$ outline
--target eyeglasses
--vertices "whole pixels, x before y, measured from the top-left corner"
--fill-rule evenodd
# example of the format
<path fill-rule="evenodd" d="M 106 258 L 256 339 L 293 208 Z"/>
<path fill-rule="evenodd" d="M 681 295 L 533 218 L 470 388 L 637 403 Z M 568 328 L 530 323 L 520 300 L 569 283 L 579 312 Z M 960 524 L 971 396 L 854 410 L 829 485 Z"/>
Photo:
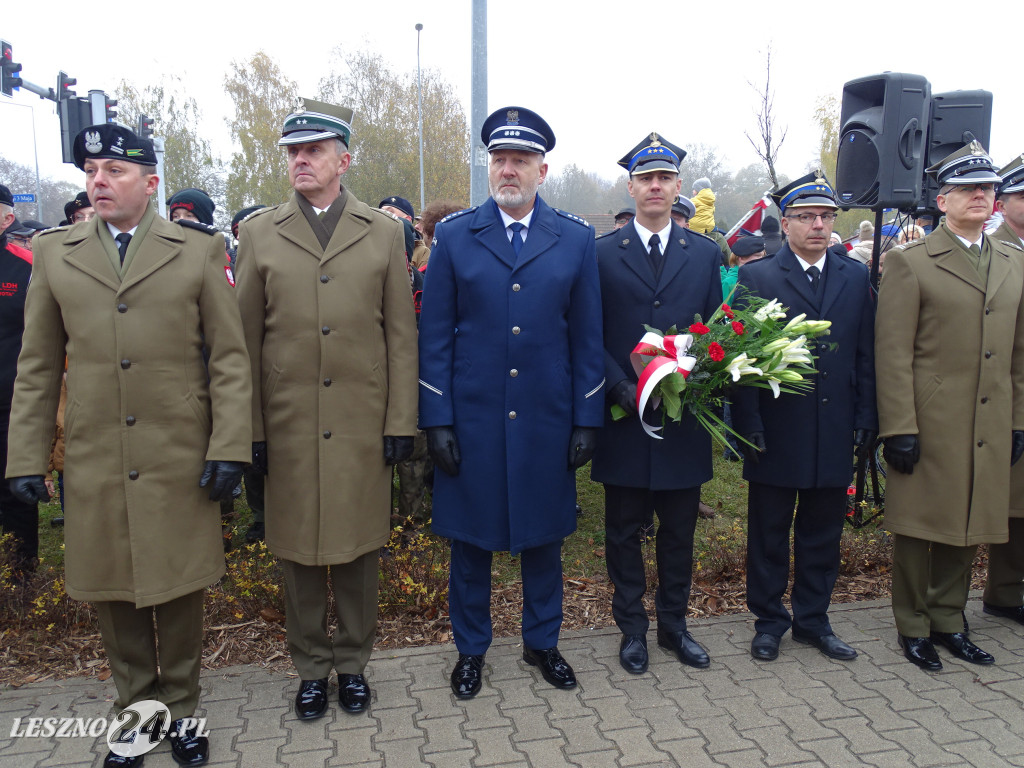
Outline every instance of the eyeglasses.
<path fill-rule="evenodd" d="M 820 218 L 823 225 L 834 223 L 837 217 L 837 213 L 831 212 L 830 213 L 814 214 L 809 213 L 789 214 L 785 218 L 798 221 L 803 224 L 812 226 L 816 219 Z"/>

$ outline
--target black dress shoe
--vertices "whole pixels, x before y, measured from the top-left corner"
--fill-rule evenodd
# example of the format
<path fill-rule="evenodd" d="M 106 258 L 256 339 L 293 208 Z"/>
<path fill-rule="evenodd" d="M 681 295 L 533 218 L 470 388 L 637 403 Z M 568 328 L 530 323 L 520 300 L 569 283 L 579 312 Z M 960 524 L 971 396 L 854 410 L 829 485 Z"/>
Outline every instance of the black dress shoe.
<path fill-rule="evenodd" d="M 781 637 L 773 634 L 762 632 L 757 632 L 752 640 L 750 650 L 752 658 L 756 660 L 767 661 L 776 660 L 779 654 L 779 650 Z"/>
<path fill-rule="evenodd" d="M 485 658 L 483 654 L 473 655 L 460 653 L 458 660 L 452 671 L 450 679 L 452 692 L 460 699 L 468 699 L 474 697 L 482 688 L 482 669 Z"/>
<path fill-rule="evenodd" d="M 254 522 L 247 531 L 244 538 L 247 544 L 255 544 L 260 541 L 263 541 L 265 537 L 265 524 L 261 522 Z"/>
<path fill-rule="evenodd" d="M 632 674 L 642 674 L 648 670 L 649 659 L 646 635 L 642 634 L 627 634 L 622 637 L 620 644 L 619 658 L 621 666 L 628 672 Z"/>
<path fill-rule="evenodd" d="M 952 633 L 942 633 L 932 631 L 931 636 L 932 643 L 937 642 L 947 648 L 954 656 L 971 663 L 982 665 L 988 665 L 993 664 L 995 660 L 992 655 L 982 650 L 968 639 L 966 634 L 962 632 Z"/>
<path fill-rule="evenodd" d="M 942 664 L 930 639 L 922 637 L 907 637 L 900 634 L 898 638 L 898 642 L 904 653 L 906 659 L 917 666 L 926 671 L 938 671 L 942 670 Z"/>
<path fill-rule="evenodd" d="M 173 722 L 169 730 L 168 737 L 171 747 L 173 759 L 180 765 L 187 766 L 203 766 L 209 761 L 209 737 L 197 734 L 197 725 L 185 730 L 183 718 Z"/>
<path fill-rule="evenodd" d="M 143 765 L 144 755 L 128 757 L 117 755 L 110 751 L 103 762 L 103 768 L 139 768 Z"/>
<path fill-rule="evenodd" d="M 1007 607 L 997 606 L 983 601 L 983 612 L 992 615 L 1012 620 L 1024 625 L 1024 606 Z"/>
<path fill-rule="evenodd" d="M 845 661 L 854 659 L 858 656 L 857 651 L 837 637 L 834 633 L 817 636 L 808 636 L 793 632 L 793 638 L 796 642 L 813 645 L 826 656 L 833 659 Z"/>
<path fill-rule="evenodd" d="M 658 645 L 676 654 L 682 663 L 697 668 L 706 668 L 710 666 L 710 658 L 707 652 L 692 636 L 688 631 L 668 631 L 659 627 L 657 633 Z"/>
<path fill-rule="evenodd" d="M 326 710 L 328 701 L 327 696 L 327 678 L 313 680 L 302 680 L 295 701 L 296 713 L 299 719 L 309 720 L 321 717 Z"/>
<path fill-rule="evenodd" d="M 364 711 L 368 708 L 371 696 L 370 689 L 365 678 L 362 674 L 339 674 L 338 678 L 340 706 L 348 713 L 359 713 Z"/>
<path fill-rule="evenodd" d="M 562 689 L 570 689 L 575 687 L 577 683 L 573 669 L 562 656 L 556 647 L 540 650 L 531 649 L 524 645 L 523 660 L 533 666 L 539 666 L 545 680 L 554 687 Z"/>

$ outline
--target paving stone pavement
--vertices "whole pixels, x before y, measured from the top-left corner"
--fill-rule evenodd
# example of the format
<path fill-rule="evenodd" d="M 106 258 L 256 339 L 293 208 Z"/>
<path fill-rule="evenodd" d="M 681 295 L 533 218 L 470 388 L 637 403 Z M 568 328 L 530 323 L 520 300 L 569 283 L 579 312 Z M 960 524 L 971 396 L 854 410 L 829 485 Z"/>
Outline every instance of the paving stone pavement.
<path fill-rule="evenodd" d="M 691 670 L 657 647 L 652 626 L 650 672 L 641 676 L 628 675 L 617 664 L 619 634 L 613 629 L 565 633 L 559 646 L 578 674 L 579 686 L 571 692 L 555 690 L 521 660 L 521 647 L 515 639 L 497 640 L 487 655 L 484 689 L 473 701 L 459 701 L 449 692 L 448 673 L 458 654 L 451 645 L 374 653 L 366 673 L 374 693 L 369 713 L 349 716 L 338 708 L 332 680 L 332 705 L 324 719 L 297 722 L 292 707 L 296 678 L 248 665 L 203 673 L 202 707 L 211 731 L 213 767 L 364 768 L 557 768 L 564 765 L 585 768 L 699 768 L 704 766 L 812 768 L 866 766 L 897 768 L 1024 766 L 1024 632 L 1020 626 L 984 615 L 976 595 L 967 606 L 973 640 L 996 656 L 996 665 L 982 668 L 958 661 L 940 649 L 945 669 L 936 675 L 923 672 L 902 659 L 888 601 L 834 606 L 831 617 L 836 632 L 859 650 L 858 660 L 835 662 L 786 636 L 777 662 L 757 663 L 749 658 L 752 618 L 747 614 L 691 622 L 690 629 L 713 657 L 709 670 Z M 106 750 L 103 738 L 31 738 L 10 736 L 15 717 L 107 717 L 114 693 L 112 684 L 84 678 L 0 689 L 0 768 L 99 767 Z M 168 745 L 162 744 L 144 758 L 146 768 L 174 767 Z"/>

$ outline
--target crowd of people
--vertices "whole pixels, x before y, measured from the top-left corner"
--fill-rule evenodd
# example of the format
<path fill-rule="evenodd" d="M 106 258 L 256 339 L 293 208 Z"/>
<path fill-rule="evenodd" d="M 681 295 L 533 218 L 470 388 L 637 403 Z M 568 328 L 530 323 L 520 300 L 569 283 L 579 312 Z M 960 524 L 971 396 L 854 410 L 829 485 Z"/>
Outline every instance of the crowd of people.
<path fill-rule="evenodd" d="M 491 636 L 491 553 L 509 550 L 521 563 L 523 660 L 558 690 L 577 686 L 575 671 L 558 647 L 562 616 L 562 543 L 576 528 L 576 472 L 587 464 L 604 489 L 605 547 L 623 670 L 641 676 L 650 664 L 642 540 L 655 515 L 657 643 L 688 667 L 708 668 L 711 656 L 686 627 L 701 486 L 712 478 L 712 438 L 689 412 L 651 439 L 642 428 L 633 352 L 645 325 L 663 329 L 713 315 L 727 297 L 777 299 L 792 314 L 831 322 L 831 335 L 816 351 L 814 387 L 806 395 L 739 386 L 727 396 L 747 487 L 747 601 L 755 620 L 749 653 L 760 663 L 778 659 L 786 633 L 834 660 L 853 662 L 858 651 L 833 632 L 828 616 L 854 458 L 872 456 L 881 436 L 888 474 L 885 524 L 894 537 L 893 609 L 903 655 L 924 670 L 942 669 L 936 645 L 970 664 L 993 664 L 994 657 L 971 642 L 963 614 L 977 545 L 992 545 L 984 611 L 1024 625 L 1024 475 L 1014 468 L 1024 449 L 1024 157 L 999 170 L 975 141 L 931 168 L 945 221 L 891 251 L 876 300 L 863 253 L 833 244 L 837 196 L 820 170 L 771 193 L 779 213 L 730 245 L 716 228 L 711 184 L 698 178 L 685 198 L 678 169 L 687 152 L 655 130 L 619 158 L 635 206 L 616 215 L 616 228 L 600 237 L 582 217 L 549 207 L 539 194 L 556 134 L 537 112 L 510 105 L 484 121 L 490 197 L 479 207 L 433 202 L 417 220 L 410 201 L 395 195 L 369 207 L 341 183 L 351 163 L 352 111 L 305 99 L 280 130 L 293 193 L 287 203 L 238 211 L 229 248 L 213 224 L 214 203 L 202 189 L 179 190 L 162 218 L 150 204 L 158 183 L 153 143 L 114 123 L 88 127 L 73 142 L 87 190 L 67 204 L 65 225 L 34 234 L 31 252 L 15 244 L 12 195 L 0 185 L 3 453 L 9 485 L 0 486 L 2 528 L 14 534 L 21 577 L 29 574 L 38 544 L 38 503 L 48 501 L 59 417 L 67 594 L 94 604 L 117 692 L 117 710 L 151 699 L 167 707 L 172 754 L 182 765 L 203 765 L 211 757 L 209 740 L 191 721 L 199 702 L 204 590 L 224 575 L 223 524 L 244 481 L 255 518 L 245 540 L 265 540 L 284 570 L 287 646 L 300 680 L 294 700 L 297 719 L 314 721 L 327 711 L 332 672 L 341 709 L 361 714 L 373 699 L 365 673 L 377 629 L 378 553 L 389 537 L 393 466 L 401 467 L 400 516 L 423 519 L 422 486 L 433 475 L 432 530 L 450 541 L 449 615 L 458 656 L 449 677 L 454 696 L 469 700 L 483 688 Z M 111 753 L 104 766 L 141 766 L 145 753 Z M 983 231 L 993 207 L 1003 214 L 998 231 Z M 335 629 L 328 633 L 329 594 L 334 593 Z"/>

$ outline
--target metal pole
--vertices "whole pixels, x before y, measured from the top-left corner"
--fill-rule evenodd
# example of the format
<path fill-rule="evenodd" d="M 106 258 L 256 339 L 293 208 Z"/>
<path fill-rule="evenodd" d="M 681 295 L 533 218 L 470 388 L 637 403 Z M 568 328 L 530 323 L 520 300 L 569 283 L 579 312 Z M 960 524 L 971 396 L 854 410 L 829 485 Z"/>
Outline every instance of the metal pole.
<path fill-rule="evenodd" d="M 417 71 L 418 87 L 419 149 L 420 210 L 421 215 L 425 205 L 424 178 L 423 124 L 422 89 L 422 85 L 420 61 L 420 34 L 423 28 L 423 24 L 418 23 L 414 26 L 417 32 Z"/>
<path fill-rule="evenodd" d="M 482 127 L 487 115 L 487 41 L 486 0 L 472 0 L 472 71 L 470 157 L 471 170 L 470 206 L 482 204 L 489 196 L 487 172 L 488 159 L 486 149 L 479 138 Z"/>
<path fill-rule="evenodd" d="M 43 217 L 41 212 L 42 208 L 41 188 L 39 167 L 38 154 L 38 150 L 34 117 L 34 110 L 29 106 L 32 117 L 32 129 L 34 149 L 36 174 L 36 197 L 37 221 L 42 222 Z"/>
<path fill-rule="evenodd" d="M 157 156 L 157 166 L 158 182 L 157 201 L 158 207 L 156 215 L 166 217 L 166 191 L 164 177 L 164 164 L 165 146 L 163 137 L 153 137 L 154 149 Z"/>

